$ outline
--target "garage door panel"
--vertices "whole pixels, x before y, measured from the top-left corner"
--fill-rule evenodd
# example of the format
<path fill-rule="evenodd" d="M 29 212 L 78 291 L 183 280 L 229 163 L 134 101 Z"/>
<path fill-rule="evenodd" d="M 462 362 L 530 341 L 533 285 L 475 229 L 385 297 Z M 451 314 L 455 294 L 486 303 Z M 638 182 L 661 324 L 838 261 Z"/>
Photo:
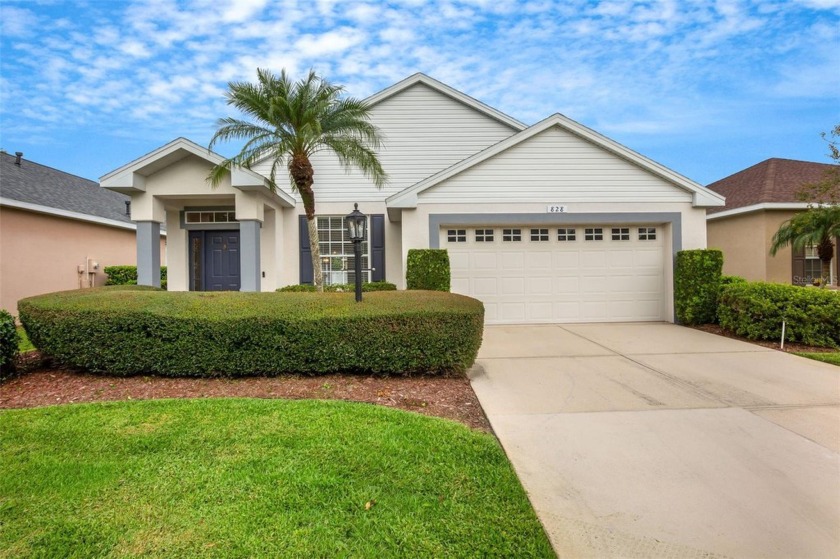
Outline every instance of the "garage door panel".
<path fill-rule="evenodd" d="M 535 296 L 544 295 L 551 295 L 553 292 L 553 278 L 549 277 L 527 278 L 526 283 L 528 293 Z"/>
<path fill-rule="evenodd" d="M 472 266 L 473 270 L 496 270 L 498 266 L 498 255 L 494 252 L 474 252 L 472 255 Z"/>
<path fill-rule="evenodd" d="M 513 225 L 522 230 L 522 241 L 502 242 L 498 226 L 495 242 L 476 242 L 475 230 L 484 227 L 467 228 L 466 241 L 449 243 L 443 230 L 440 244 L 449 250 L 452 273 L 452 291 L 476 297 L 484 302 L 487 323 L 662 320 L 665 307 L 664 265 L 667 261 L 662 231 L 658 229 L 657 240 L 651 241 L 640 239 L 636 227 L 630 228 L 630 239 L 612 240 L 609 224 L 603 226 L 604 236 L 602 240 L 584 241 L 584 227 L 577 226 L 577 241 L 559 241 L 556 229 L 549 229 L 549 241 L 531 241 L 528 226 Z"/>
<path fill-rule="evenodd" d="M 513 277 L 511 278 L 502 278 L 500 295 L 505 296 L 516 295 L 525 296 L 525 278 L 521 277 Z"/>
<path fill-rule="evenodd" d="M 498 296 L 498 280 L 495 278 L 473 278 L 473 293 L 480 298 L 483 296 Z"/>

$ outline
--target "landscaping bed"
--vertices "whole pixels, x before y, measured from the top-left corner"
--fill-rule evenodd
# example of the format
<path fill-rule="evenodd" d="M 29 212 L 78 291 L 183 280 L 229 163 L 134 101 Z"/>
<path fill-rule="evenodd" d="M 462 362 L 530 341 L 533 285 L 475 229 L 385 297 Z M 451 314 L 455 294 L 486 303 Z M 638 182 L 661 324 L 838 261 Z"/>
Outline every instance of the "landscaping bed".
<path fill-rule="evenodd" d="M 208 398 L 231 397 L 306 399 L 333 399 L 370 403 L 458 421 L 474 429 L 489 432 L 490 426 L 466 377 L 415 376 L 411 377 L 393 377 L 350 375 L 327 375 L 315 377 L 298 375 L 284 375 L 275 377 L 215 378 L 210 379 L 188 378 L 167 378 L 150 376 L 114 377 L 78 372 L 42 364 L 36 351 L 19 356 L 18 363 L 22 373 L 0 384 L 0 408 L 24 408 L 84 402 L 170 398 Z"/>
<path fill-rule="evenodd" d="M 459 424 L 376 406 L 342 402 L 241 399 L 190 400 L 100 403 L 0 411 L 0 504 L 3 520 L 0 542 L 3 556 L 83 557 L 97 556 L 214 557 L 554 557 L 550 544 L 502 449 L 492 435 L 473 431 Z"/>

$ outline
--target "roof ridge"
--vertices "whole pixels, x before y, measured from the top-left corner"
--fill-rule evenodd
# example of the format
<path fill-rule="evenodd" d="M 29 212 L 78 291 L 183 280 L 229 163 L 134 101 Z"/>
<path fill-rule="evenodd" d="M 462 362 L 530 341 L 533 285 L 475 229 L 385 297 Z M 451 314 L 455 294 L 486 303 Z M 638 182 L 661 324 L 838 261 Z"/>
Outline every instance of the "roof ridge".
<path fill-rule="evenodd" d="M 772 158 L 767 160 L 767 170 L 765 174 L 763 187 L 761 197 L 760 195 L 760 200 L 767 201 L 771 201 L 776 184 L 776 160 Z"/>
<path fill-rule="evenodd" d="M 51 170 L 61 174 L 70 176 L 93 183 L 94 185 L 98 187 L 98 183 L 95 181 L 82 176 L 67 172 L 52 166 L 41 163 L 31 159 L 28 159 L 22 156 L 21 162 L 24 163 L 33 164 L 43 168 Z M 7 156 L 12 159 L 16 159 L 16 156 L 4 151 L 0 153 Z"/>

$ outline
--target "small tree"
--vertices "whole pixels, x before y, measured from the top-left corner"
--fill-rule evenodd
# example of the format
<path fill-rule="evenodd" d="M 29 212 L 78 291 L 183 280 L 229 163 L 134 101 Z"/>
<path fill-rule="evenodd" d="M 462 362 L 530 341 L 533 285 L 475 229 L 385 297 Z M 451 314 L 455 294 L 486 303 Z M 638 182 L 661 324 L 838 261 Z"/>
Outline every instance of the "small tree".
<path fill-rule="evenodd" d="M 827 170 L 822 180 L 817 182 L 804 185 L 800 190 L 797 196 L 800 200 L 811 203 L 818 204 L 826 204 L 831 205 L 840 204 L 840 145 L 840 124 L 838 124 L 827 134 L 822 132 L 821 136 L 827 141 L 829 150 L 829 157 L 838 164 L 831 167 Z"/>
<path fill-rule="evenodd" d="M 821 274 L 824 279 L 830 277 L 830 265 L 834 252 L 834 238 L 840 237 L 840 206 L 813 206 L 783 223 L 773 237 L 770 252 L 773 256 L 783 247 L 790 246 L 796 251 L 804 250 L 805 246 L 815 246 L 821 262 Z"/>
<path fill-rule="evenodd" d="M 388 180 L 375 151 L 380 145 L 379 131 L 369 120 L 369 107 L 364 101 L 342 96 L 344 87 L 334 85 L 312 71 L 302 80 L 293 83 L 284 70 L 277 76 L 268 70 L 257 69 L 257 83 L 233 82 L 228 83 L 227 102 L 251 118 L 253 122 L 230 117 L 219 119 L 218 128 L 210 143 L 211 149 L 217 141 L 246 140 L 240 152 L 212 169 L 209 178 L 213 186 L 218 186 L 233 165 L 249 168 L 257 162 L 268 160 L 271 164 L 268 183 L 273 192 L 276 188 L 277 169 L 286 165 L 292 188 L 300 194 L 308 223 L 314 282 L 319 291 L 323 288 L 319 239 L 315 210 L 314 170 L 310 159 L 314 153 L 325 150 L 333 152 L 344 169 L 359 168 L 380 189 Z"/>

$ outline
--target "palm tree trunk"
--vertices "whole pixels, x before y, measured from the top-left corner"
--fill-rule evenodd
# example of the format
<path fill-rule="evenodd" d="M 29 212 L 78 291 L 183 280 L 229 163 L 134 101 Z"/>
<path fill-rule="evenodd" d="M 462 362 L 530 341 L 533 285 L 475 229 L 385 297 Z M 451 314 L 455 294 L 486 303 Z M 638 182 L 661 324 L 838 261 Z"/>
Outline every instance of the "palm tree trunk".
<path fill-rule="evenodd" d="M 314 192 L 312 188 L 314 181 L 314 170 L 307 156 L 303 154 L 294 155 L 289 162 L 289 171 L 303 202 L 308 225 L 309 239 L 313 271 L 313 282 L 319 292 L 323 292 L 323 276 L 322 271 L 319 238 L 315 209 Z"/>

